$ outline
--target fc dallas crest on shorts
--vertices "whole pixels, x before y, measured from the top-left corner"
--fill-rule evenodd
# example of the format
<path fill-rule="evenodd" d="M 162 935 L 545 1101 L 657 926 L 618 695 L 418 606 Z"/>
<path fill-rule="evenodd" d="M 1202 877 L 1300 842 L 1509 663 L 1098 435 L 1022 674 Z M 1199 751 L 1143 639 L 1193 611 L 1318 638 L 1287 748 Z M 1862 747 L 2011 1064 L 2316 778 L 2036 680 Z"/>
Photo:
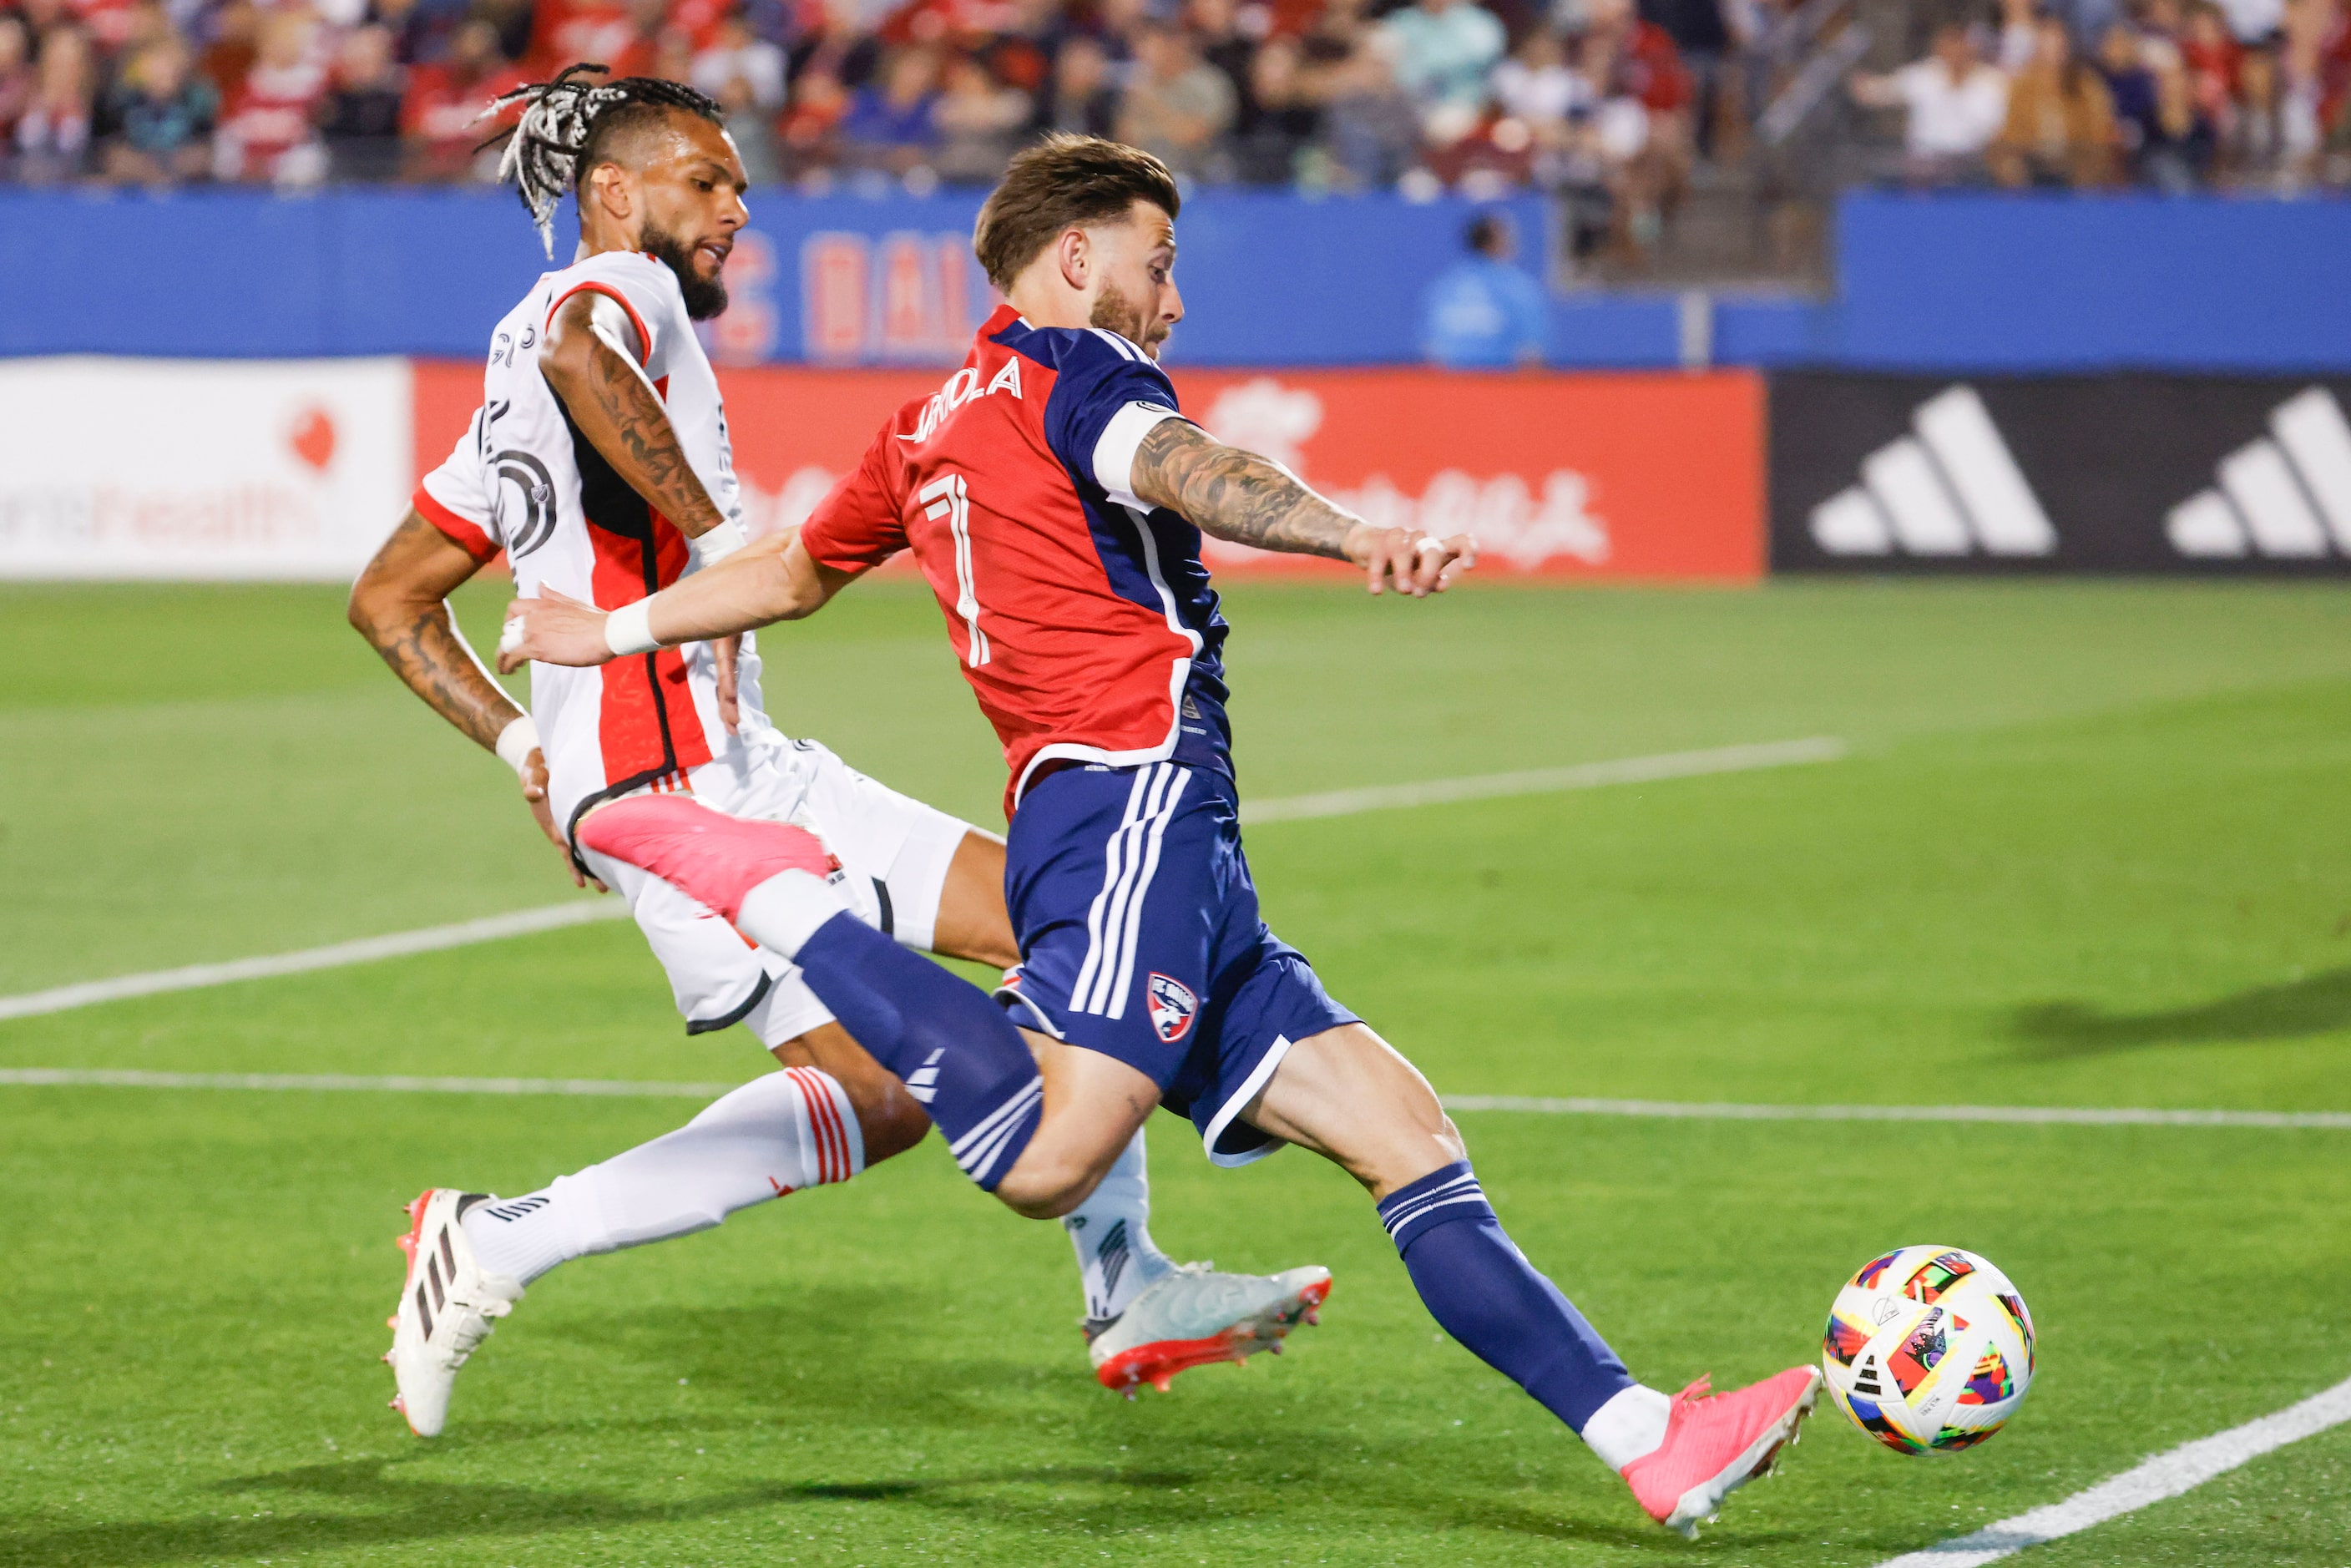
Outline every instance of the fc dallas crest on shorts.
<path fill-rule="evenodd" d="M 1182 1040 L 1191 1027 L 1197 1010 L 1197 1002 L 1194 994 L 1183 984 L 1161 973 L 1154 972 L 1148 976 L 1146 987 L 1151 1021 L 1160 1040 L 1167 1044 Z"/>

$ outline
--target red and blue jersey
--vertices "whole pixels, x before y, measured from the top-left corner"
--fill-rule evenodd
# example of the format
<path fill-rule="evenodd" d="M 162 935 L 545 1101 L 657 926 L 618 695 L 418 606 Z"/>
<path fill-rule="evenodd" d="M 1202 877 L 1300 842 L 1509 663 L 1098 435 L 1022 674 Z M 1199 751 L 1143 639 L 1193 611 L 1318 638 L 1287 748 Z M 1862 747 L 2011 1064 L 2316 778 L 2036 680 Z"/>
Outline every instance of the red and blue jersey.
<path fill-rule="evenodd" d="M 910 548 L 943 609 L 966 676 L 1002 742 L 1009 771 L 1008 817 L 1042 768 L 1071 761 L 1124 767 L 1165 760 L 1231 772 L 1221 651 L 1228 629 L 1200 557 L 1200 533 L 1175 512 L 1149 507 L 1129 487 L 1135 446 L 1158 420 L 1179 416 L 1174 386 L 1143 350 L 1108 330 L 1034 328 L 1007 305 L 983 325 L 964 364 L 935 394 L 904 405 L 876 437 L 859 467 L 819 506 L 799 536 L 814 560 L 839 570 L 861 570 Z"/>

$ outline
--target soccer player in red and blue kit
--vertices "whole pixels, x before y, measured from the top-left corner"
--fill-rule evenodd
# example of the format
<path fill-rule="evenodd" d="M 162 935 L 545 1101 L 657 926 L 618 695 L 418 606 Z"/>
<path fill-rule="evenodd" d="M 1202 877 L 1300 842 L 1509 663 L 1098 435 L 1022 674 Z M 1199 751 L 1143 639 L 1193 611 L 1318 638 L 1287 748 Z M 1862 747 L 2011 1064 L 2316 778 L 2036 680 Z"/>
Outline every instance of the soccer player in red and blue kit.
<path fill-rule="evenodd" d="M 1720 1396 L 1696 1384 L 1674 1398 L 1636 1383 L 1604 1341 L 1504 1233 L 1434 1092 L 1412 1065 L 1324 990 L 1306 959 L 1266 927 L 1241 845 L 1221 653 L 1228 631 L 1199 556 L 1200 534 L 1360 564 L 1373 591 L 1426 597 L 1472 561 L 1473 541 L 1373 527 L 1331 505 L 1274 463 L 1218 443 L 1184 418 L 1155 354 L 1183 313 L 1172 276 L 1179 193 L 1157 159 L 1101 139 L 1056 135 L 1018 157 L 980 214 L 975 250 L 1008 301 L 982 328 L 965 364 L 931 397 L 904 406 L 806 525 L 612 615 L 550 595 L 515 603 L 504 657 L 582 664 L 808 615 L 862 572 L 910 548 L 936 593 L 965 674 L 998 733 L 1008 763 L 1007 897 L 1023 962 L 993 998 L 846 915 L 824 882 L 826 852 L 811 835 L 784 823 L 734 819 L 679 795 L 639 795 L 598 808 L 580 823 L 580 843 L 671 882 L 801 967 L 809 985 L 930 1113 L 966 1174 L 1023 1215 L 1057 1217 L 1081 1202 L 1157 1104 L 1190 1116 L 1216 1164 L 1239 1166 L 1293 1143 L 1330 1156 L 1367 1186 L 1423 1300 L 1443 1328 L 1578 1431 L 1657 1521 L 1691 1534 L 1729 1491 L 1767 1469 L 1816 1399 L 1820 1374 L 1804 1366 Z"/>

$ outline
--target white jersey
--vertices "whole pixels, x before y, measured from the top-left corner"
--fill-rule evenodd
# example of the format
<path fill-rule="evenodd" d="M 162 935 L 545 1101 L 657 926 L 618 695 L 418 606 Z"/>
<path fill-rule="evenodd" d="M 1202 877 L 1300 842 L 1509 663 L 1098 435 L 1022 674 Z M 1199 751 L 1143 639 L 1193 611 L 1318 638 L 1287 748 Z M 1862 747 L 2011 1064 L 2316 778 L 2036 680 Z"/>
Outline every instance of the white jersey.
<path fill-rule="evenodd" d="M 549 588 L 611 611 L 644 598 L 678 580 L 692 561 L 684 536 L 630 486 L 577 428 L 538 369 L 538 351 L 554 310 L 572 295 L 590 290 L 614 300 L 632 321 L 643 371 L 662 398 L 688 461 L 721 513 L 737 521 L 742 510 L 720 392 L 671 269 L 648 255 L 612 251 L 548 274 L 496 327 L 486 369 L 483 404 L 446 462 L 425 477 L 413 502 L 418 513 L 482 561 L 506 550 L 521 597 Z M 718 713 L 715 656 L 705 643 L 615 660 L 595 668 L 532 664 L 530 707 L 550 772 L 550 804 L 568 832 L 589 803 L 640 789 L 692 786 L 722 810 L 751 769 L 754 751 L 780 743 L 762 710 L 756 660 L 747 636 L 739 680 L 740 734 L 729 737 Z"/>

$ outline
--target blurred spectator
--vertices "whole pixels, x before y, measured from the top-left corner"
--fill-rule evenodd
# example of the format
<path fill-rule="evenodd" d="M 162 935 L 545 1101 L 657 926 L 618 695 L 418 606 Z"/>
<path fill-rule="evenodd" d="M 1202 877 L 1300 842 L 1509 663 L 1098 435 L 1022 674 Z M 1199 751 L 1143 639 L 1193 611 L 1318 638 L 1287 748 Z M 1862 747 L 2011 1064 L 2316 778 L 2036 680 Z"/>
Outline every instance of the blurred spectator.
<path fill-rule="evenodd" d="M 413 68 L 401 114 L 403 176 L 408 180 L 431 183 L 460 182 L 495 172 L 496 154 L 481 151 L 481 144 L 494 133 L 494 127 L 479 118 L 491 99 L 524 82 L 525 73 L 507 64 L 499 47 L 496 31 L 488 22 L 475 18 L 458 28 L 442 62 Z"/>
<path fill-rule="evenodd" d="M 880 40 L 858 23 L 857 0 L 824 0 L 813 24 L 788 49 L 788 79 L 796 85 L 807 71 L 819 70 L 830 75 L 839 86 L 852 90 L 867 84 L 877 73 L 881 57 Z"/>
<path fill-rule="evenodd" d="M 755 36 L 741 14 L 729 14 L 718 25 L 711 44 L 693 56 L 691 84 L 714 98 L 723 98 L 729 83 L 739 78 L 747 89 L 751 107 L 771 112 L 784 106 L 787 98 L 785 53 L 778 45 Z"/>
<path fill-rule="evenodd" d="M 1418 113 L 1431 140 L 1443 144 L 1457 141 L 1475 126 L 1486 99 L 1486 75 L 1503 56 L 1507 37 L 1499 19 L 1470 0 L 1419 0 L 1390 14 L 1379 26 L 1376 42 L 1389 61 L 1395 81 Z"/>
<path fill-rule="evenodd" d="M 857 90 L 838 127 L 843 161 L 852 166 L 903 175 L 917 167 L 926 167 L 938 139 L 935 117 L 938 67 L 936 53 L 928 47 L 908 46 L 884 57 L 878 83 Z"/>
<path fill-rule="evenodd" d="M 1303 36 L 1299 89 L 1305 100 L 1320 108 L 1332 181 L 1360 188 L 1381 188 L 1394 184 L 1416 160 L 1420 145 L 1419 123 L 1414 107 L 1398 84 L 1386 50 L 1374 46 L 1373 30 L 1363 16 L 1365 0 L 1326 0 L 1312 28 Z"/>
<path fill-rule="evenodd" d="M 2104 81 L 2074 52 L 2064 23 L 2045 16 L 2035 25 L 2037 48 L 2031 61 L 2011 82 L 2005 124 L 1988 158 L 1994 179 L 2003 186 L 2064 185 L 2085 189 L 2111 183 L 2116 140 L 2115 107 Z"/>
<path fill-rule="evenodd" d="M 2232 169 L 2240 177 L 2257 178 L 2271 174 L 2278 166 L 2283 148 L 2280 115 L 2282 99 L 2278 52 L 2274 42 L 2254 45 L 2244 49 L 2238 63 L 2239 99 L 2233 109 L 2231 124 L 2224 130 L 2225 151 Z"/>
<path fill-rule="evenodd" d="M 2194 188 L 2209 175 L 2217 149 L 2216 130 L 2197 111 L 2192 86 L 2179 50 L 2167 39 L 2119 23 L 2110 26 L 2101 43 L 2097 65 L 2112 97 L 2118 141 L 2126 167 L 2135 180 L 2172 193 Z"/>
<path fill-rule="evenodd" d="M 946 67 L 945 86 L 933 115 L 941 140 L 935 166 L 944 181 L 966 183 L 991 183 L 1001 175 L 1012 151 L 1015 134 L 1031 119 L 1032 107 L 1027 93 L 998 82 L 978 60 L 962 55 Z"/>
<path fill-rule="evenodd" d="M 746 78 L 738 73 L 725 79 L 715 96 L 725 111 L 726 131 L 734 141 L 747 180 L 754 187 L 779 183 L 783 178 L 775 117 L 757 104 L 752 88 Z"/>
<path fill-rule="evenodd" d="M 211 39 L 200 56 L 198 69 L 225 100 L 244 82 L 256 57 L 260 12 L 251 0 L 226 0 L 212 12 Z"/>
<path fill-rule="evenodd" d="M 405 99 L 406 74 L 395 57 L 394 36 L 383 26 L 371 24 L 354 28 L 343 40 L 319 124 L 336 178 L 376 183 L 397 177 L 402 155 L 401 123 Z"/>
<path fill-rule="evenodd" d="M 803 179 L 820 178 L 840 162 L 839 128 L 850 107 L 850 94 L 829 68 L 813 68 L 802 72 L 793 87 L 790 105 L 781 121 L 779 158 L 786 178 Z"/>
<path fill-rule="evenodd" d="M 102 142 L 101 165 L 106 179 L 119 183 L 160 186 L 201 178 L 208 172 L 211 160 L 210 140 L 219 113 L 219 97 L 209 82 L 194 74 L 193 56 L 175 36 L 147 44 L 127 61 L 105 99 L 99 131 Z"/>
<path fill-rule="evenodd" d="M 1469 256 L 1441 274 L 1428 287 L 1423 301 L 1423 345 L 1426 355 L 1436 363 L 1454 369 L 1496 369 L 1541 363 L 1548 324 L 1547 306 L 1541 287 L 1531 276 L 1512 264 L 1516 239 L 1506 215 L 1489 212 L 1474 219 L 1464 236 Z"/>
<path fill-rule="evenodd" d="M 326 152 L 314 124 L 328 87 L 328 71 L 317 50 L 317 22 L 313 14 L 297 4 L 267 12 L 260 23 L 256 57 L 242 81 L 228 92 L 214 148 L 215 177 L 228 181 L 258 181 L 297 188 L 318 184 L 327 174 Z"/>
<path fill-rule="evenodd" d="M 2039 23 L 2047 15 L 2036 0 L 1999 0 L 1997 37 L 1992 59 L 1998 68 L 2013 79 L 2031 67 L 2040 47 Z"/>
<path fill-rule="evenodd" d="M 1679 66 L 1689 78 L 1691 131 L 1696 147 L 1710 152 L 1714 145 L 1714 126 L 1725 76 L 1724 64 L 1731 44 L 1731 33 L 1724 14 L 1724 0 L 1640 0 L 1637 16 L 1672 42 Z"/>
<path fill-rule="evenodd" d="M 1074 35 L 1062 45 L 1054 70 L 1040 128 L 1108 136 L 1115 131 L 1119 96 L 1111 76 L 1111 62 L 1100 43 L 1088 35 Z"/>
<path fill-rule="evenodd" d="M 30 31 L 24 18 L 15 12 L 0 12 L 0 166 L 5 166 L 7 149 L 13 146 L 15 127 L 36 94 L 36 74 L 30 60 Z"/>
<path fill-rule="evenodd" d="M 1118 117 L 1118 139 L 1158 155 L 1178 175 L 1199 176 L 1207 172 L 1216 142 L 1233 123 L 1238 107 L 1234 89 L 1223 74 L 1196 57 L 1187 34 L 1175 26 L 1154 23 L 1144 25 L 1136 40 L 1137 68 L 1127 88 Z"/>
<path fill-rule="evenodd" d="M 1969 27 L 1954 21 L 1938 28 L 1930 56 L 1887 75 L 1856 73 L 1849 83 L 1854 98 L 1870 108 L 1903 108 L 1907 112 L 1905 135 L 1906 175 L 1921 185 L 1957 183 L 1975 177 L 1982 156 L 2007 120 L 2008 80 L 1995 68 L 1979 61 Z"/>
<path fill-rule="evenodd" d="M 1253 83 L 1254 61 L 1270 19 L 1259 6 L 1250 13 L 1257 25 L 1253 36 L 1245 31 L 1236 0 L 1190 0 L 1185 8 L 1185 18 L 1201 59 L 1224 75 L 1232 89 L 1236 106 L 1232 134 L 1244 140 L 1254 131 L 1257 110 Z"/>
<path fill-rule="evenodd" d="M 1302 54 L 1296 40 L 1276 36 L 1258 48 L 1252 60 L 1248 104 L 1251 120 L 1246 131 L 1236 133 L 1237 170 L 1241 179 L 1254 184 L 1286 184 L 1305 175 L 1311 160 L 1308 150 L 1319 138 L 1322 115 L 1304 86 L 1301 71 Z"/>
<path fill-rule="evenodd" d="M 15 127 L 16 175 L 26 183 L 47 183 L 71 179 L 82 171 L 91 137 L 97 69 L 86 34 L 68 23 L 53 24 L 40 36 L 31 95 Z"/>

